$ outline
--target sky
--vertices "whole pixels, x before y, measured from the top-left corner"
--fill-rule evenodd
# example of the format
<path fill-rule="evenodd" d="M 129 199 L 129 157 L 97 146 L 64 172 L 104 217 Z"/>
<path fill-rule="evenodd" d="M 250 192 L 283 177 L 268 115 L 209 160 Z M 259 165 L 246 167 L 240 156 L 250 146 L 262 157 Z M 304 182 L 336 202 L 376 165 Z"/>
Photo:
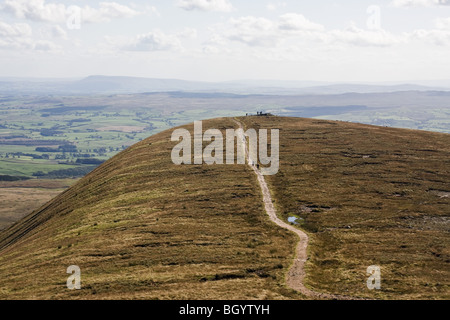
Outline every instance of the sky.
<path fill-rule="evenodd" d="M 450 0 L 315 0 L 171 0 L 99 1 L 71 0 L 67 1 L 47 0 L 0 0 L 0 77 L 79 78 L 94 75 L 129 76 L 207 81 L 226 81 L 248 79 L 349 82 L 372 82 L 450 79 Z"/>

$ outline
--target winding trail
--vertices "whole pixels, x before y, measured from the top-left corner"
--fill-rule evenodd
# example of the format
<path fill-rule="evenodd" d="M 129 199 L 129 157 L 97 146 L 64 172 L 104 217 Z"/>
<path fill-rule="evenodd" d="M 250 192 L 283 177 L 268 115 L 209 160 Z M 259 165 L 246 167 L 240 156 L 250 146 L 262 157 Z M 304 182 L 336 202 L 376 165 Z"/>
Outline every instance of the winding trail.
<path fill-rule="evenodd" d="M 293 264 L 289 270 L 286 279 L 287 285 L 291 288 L 311 298 L 318 299 L 341 300 L 353 300 L 356 298 L 344 296 L 325 293 L 321 293 L 308 289 L 304 284 L 304 279 L 306 275 L 304 267 L 307 260 L 307 249 L 309 238 L 307 234 L 293 226 L 279 219 L 276 212 L 269 189 L 265 180 L 264 176 L 255 164 L 256 162 L 251 159 L 248 151 L 247 140 L 241 131 L 238 138 L 241 139 L 242 145 L 245 150 L 246 159 L 248 164 L 255 173 L 262 191 L 265 209 L 271 220 L 273 222 L 279 226 L 296 234 L 300 239 L 300 240 L 296 248 L 296 255 Z M 245 130 L 241 122 L 236 119 L 232 120 L 239 125 L 239 128 Z"/>

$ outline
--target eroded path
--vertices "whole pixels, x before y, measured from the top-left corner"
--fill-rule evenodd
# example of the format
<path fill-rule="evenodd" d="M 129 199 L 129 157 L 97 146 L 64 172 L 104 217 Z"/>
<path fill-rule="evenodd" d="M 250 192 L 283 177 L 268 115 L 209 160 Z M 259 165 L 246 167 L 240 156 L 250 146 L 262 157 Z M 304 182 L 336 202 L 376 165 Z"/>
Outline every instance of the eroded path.
<path fill-rule="evenodd" d="M 271 220 L 273 222 L 279 226 L 296 234 L 300 239 L 300 240 L 296 248 L 296 254 L 293 264 L 289 270 L 286 278 L 287 284 L 289 287 L 311 298 L 320 299 L 345 300 L 350 300 L 355 298 L 343 296 L 317 292 L 309 289 L 304 285 L 305 271 L 304 267 L 307 260 L 307 248 L 309 240 L 308 235 L 302 231 L 278 218 L 272 199 L 270 191 L 266 182 L 264 176 L 254 163 L 257 162 L 251 159 L 248 151 L 247 140 L 243 134 L 238 138 L 241 139 L 242 145 L 245 150 L 248 165 L 250 166 L 256 175 L 262 191 L 265 209 Z M 245 130 L 241 122 L 235 119 L 234 120 L 241 129 Z"/>

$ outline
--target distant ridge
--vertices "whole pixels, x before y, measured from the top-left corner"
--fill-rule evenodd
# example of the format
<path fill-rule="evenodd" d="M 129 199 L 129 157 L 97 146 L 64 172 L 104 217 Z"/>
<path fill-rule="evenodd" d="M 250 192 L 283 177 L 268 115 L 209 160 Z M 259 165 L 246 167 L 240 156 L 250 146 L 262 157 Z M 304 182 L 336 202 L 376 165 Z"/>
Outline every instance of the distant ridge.
<path fill-rule="evenodd" d="M 148 78 L 138 77 L 92 75 L 82 79 L 43 79 L 33 78 L 29 79 L 13 78 L 0 78 L 0 94 L 23 93 L 48 94 L 113 94 L 180 91 L 185 92 L 210 92 L 244 94 L 296 94 L 300 95 L 309 94 L 322 95 L 352 93 L 374 93 L 410 91 L 450 91 L 450 86 L 428 86 L 416 84 L 374 84 L 338 83 L 303 81 L 244 80 L 219 82 L 208 82 L 173 79 Z"/>

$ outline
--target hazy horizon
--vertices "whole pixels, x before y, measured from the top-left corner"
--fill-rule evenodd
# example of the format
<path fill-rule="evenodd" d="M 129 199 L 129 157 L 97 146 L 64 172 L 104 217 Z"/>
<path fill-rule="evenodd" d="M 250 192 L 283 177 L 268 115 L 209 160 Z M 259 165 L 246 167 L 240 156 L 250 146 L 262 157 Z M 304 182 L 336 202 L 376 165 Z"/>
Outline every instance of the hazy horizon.
<path fill-rule="evenodd" d="M 392 80 L 368 81 L 361 80 L 353 81 L 330 81 L 325 79 L 321 80 L 296 79 L 288 80 L 273 78 L 252 78 L 239 78 L 228 80 L 217 81 L 211 80 L 197 80 L 190 78 L 149 77 L 143 76 L 123 75 L 88 74 L 84 76 L 74 77 L 31 77 L 11 76 L 5 75 L 0 76 L 0 81 L 63 81 L 78 81 L 94 77 L 119 78 L 153 79 L 158 80 L 174 80 L 190 82 L 217 83 L 227 83 L 250 82 L 261 82 L 298 83 L 303 83 L 306 85 L 316 86 L 329 85 L 345 85 L 345 84 L 382 86 L 409 85 L 436 86 L 440 83 L 445 83 L 445 86 L 450 86 L 450 77 L 439 79 L 428 79 L 430 80 L 421 79 L 390 81 Z"/>

